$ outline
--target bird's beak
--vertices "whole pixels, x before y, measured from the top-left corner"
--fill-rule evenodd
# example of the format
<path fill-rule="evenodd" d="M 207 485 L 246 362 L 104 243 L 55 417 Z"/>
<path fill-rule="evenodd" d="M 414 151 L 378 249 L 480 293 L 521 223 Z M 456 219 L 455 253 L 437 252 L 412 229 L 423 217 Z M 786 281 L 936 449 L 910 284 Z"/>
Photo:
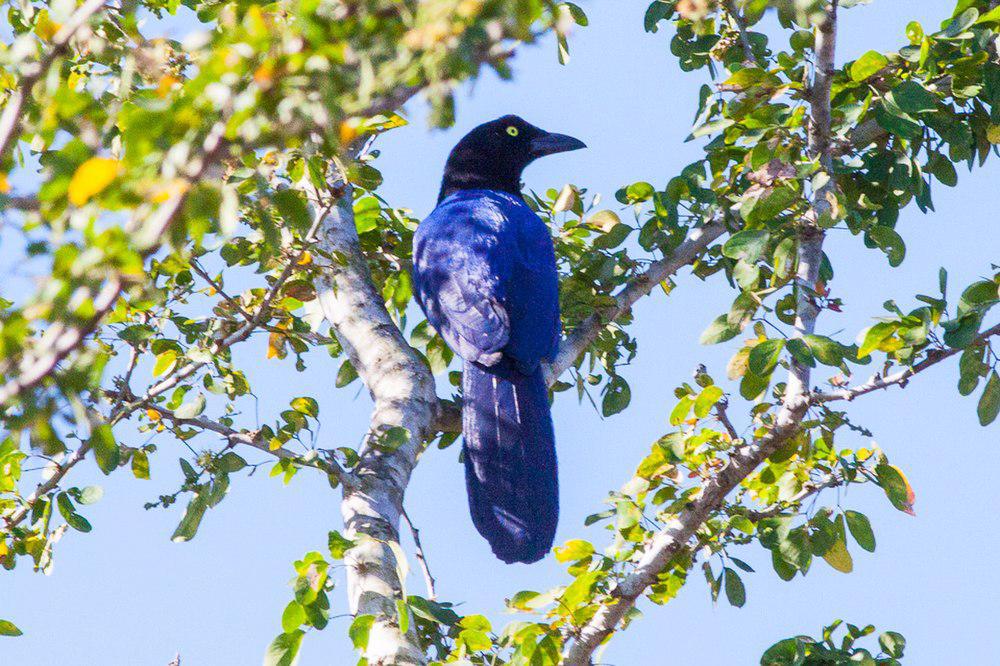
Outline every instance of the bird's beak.
<path fill-rule="evenodd" d="M 573 137 L 566 135 L 554 133 L 545 133 L 530 140 L 530 154 L 533 159 L 557 153 L 576 150 L 586 148 L 586 145 L 581 141 Z"/>

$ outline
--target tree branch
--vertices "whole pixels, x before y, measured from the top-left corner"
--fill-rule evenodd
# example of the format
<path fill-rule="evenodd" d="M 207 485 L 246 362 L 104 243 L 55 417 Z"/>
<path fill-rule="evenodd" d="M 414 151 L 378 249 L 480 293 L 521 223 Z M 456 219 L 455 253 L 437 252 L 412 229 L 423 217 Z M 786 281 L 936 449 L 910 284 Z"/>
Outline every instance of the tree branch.
<path fill-rule="evenodd" d="M 338 184 L 337 202 L 323 221 L 319 242 L 320 255 L 333 257 L 317 281 L 317 299 L 355 369 L 368 388 L 375 405 L 371 418 L 369 436 L 354 471 L 358 481 L 354 487 L 345 486 L 341 508 L 347 535 L 357 542 L 346 554 L 349 605 L 353 614 L 369 614 L 375 616 L 365 654 L 371 666 L 426 664 L 426 659 L 412 625 L 406 632 L 400 630 L 395 601 L 401 597 L 403 588 L 392 544 L 398 544 L 404 493 L 424 442 L 432 433 L 431 425 L 438 404 L 433 378 L 428 368 L 409 345 L 384 306 L 383 298 L 373 283 L 367 260 L 362 252 L 354 220 L 351 189 Z M 396 427 L 406 429 L 409 440 L 392 452 L 374 445 L 385 430 Z M 319 191 L 307 183 L 303 187 L 311 201 L 330 201 L 331 193 Z"/>
<path fill-rule="evenodd" d="M 29 97 L 35 84 L 44 77 L 55 60 L 67 50 L 70 42 L 76 34 L 89 20 L 92 16 L 104 6 L 106 0 L 88 0 L 79 7 L 52 37 L 52 45 L 38 62 L 25 67 L 25 72 L 21 79 L 20 84 L 8 99 L 0 116 L 0 161 L 20 131 L 24 103 Z"/>
<path fill-rule="evenodd" d="M 421 567 L 428 596 L 427 598 L 431 600 L 436 599 L 435 579 L 431 573 L 420 539 L 419 531 L 414 525 L 404 508 L 400 515 L 406 524 L 411 533 L 414 543 L 416 557 Z"/>
<path fill-rule="evenodd" d="M 26 390 L 37 385 L 50 375 L 61 361 L 82 345 L 85 339 L 114 307 L 125 286 L 122 276 L 114 275 L 93 295 L 93 313 L 83 321 L 69 326 L 57 321 L 39 338 L 39 349 L 25 355 L 19 364 L 16 376 L 0 387 L 0 410 Z M 185 204 L 190 188 L 185 187 L 155 210 L 137 229 L 130 230 L 136 239 L 142 258 L 147 258 L 157 250 L 170 225 L 177 219 Z M 203 143 L 204 153 L 195 158 L 188 166 L 187 183 L 196 182 L 206 171 L 221 151 L 223 141 L 224 123 L 217 123 Z"/>
<path fill-rule="evenodd" d="M 575 362 L 578 357 L 594 342 L 605 325 L 623 315 L 641 298 L 649 294 L 652 289 L 685 266 L 690 264 L 726 231 L 725 226 L 721 220 L 716 220 L 705 226 L 693 229 L 686 239 L 669 256 L 654 262 L 642 273 L 636 276 L 614 296 L 615 304 L 607 309 L 592 315 L 571 332 L 560 344 L 556 359 L 548 366 L 547 373 L 550 385 Z"/>
<path fill-rule="evenodd" d="M 926 357 L 921 361 L 890 375 L 884 375 L 876 374 L 864 383 L 854 387 L 847 387 L 826 392 L 815 392 L 812 397 L 812 402 L 818 404 L 841 400 L 851 401 L 860 396 L 879 390 L 897 386 L 904 388 L 912 377 L 946 359 L 963 352 L 963 348 L 944 350 L 937 349 L 929 351 Z M 973 343 L 984 342 L 992 337 L 1000 335 L 1000 323 L 980 333 Z"/>
<path fill-rule="evenodd" d="M 800 424 L 810 404 L 808 392 L 810 369 L 793 361 L 781 407 L 770 430 L 751 446 L 735 450 L 724 468 L 702 487 L 702 492 L 675 517 L 670 526 L 656 534 L 645 548 L 634 570 L 626 576 L 600 605 L 596 613 L 581 629 L 564 653 L 564 666 L 587 666 L 593 653 L 616 629 L 640 596 L 651 586 L 677 553 L 683 549 L 708 518 L 723 505 L 726 497 L 767 458 L 799 430 Z M 797 281 L 799 285 L 795 337 L 814 331 L 818 309 L 813 299 L 822 250 L 823 234 L 815 222 L 830 205 L 824 196 L 833 186 L 830 149 L 830 85 L 834 68 L 837 0 L 833 0 L 825 20 L 816 30 L 816 50 L 817 64 L 811 97 L 812 113 L 809 132 L 810 148 L 831 177 L 827 184 L 815 192 L 809 216 L 803 220 L 799 232 Z"/>

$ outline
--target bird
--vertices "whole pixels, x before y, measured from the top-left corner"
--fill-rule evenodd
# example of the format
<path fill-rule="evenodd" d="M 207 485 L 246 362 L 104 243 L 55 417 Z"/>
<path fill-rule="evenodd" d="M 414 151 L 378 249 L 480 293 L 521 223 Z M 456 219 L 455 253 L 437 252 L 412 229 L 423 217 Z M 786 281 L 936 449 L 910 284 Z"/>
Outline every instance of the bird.
<path fill-rule="evenodd" d="M 557 269 L 553 241 L 547 226 L 522 198 L 521 180 L 523 169 L 540 157 L 587 147 L 582 141 L 567 135 L 544 131 L 511 114 L 475 127 L 458 142 L 447 158 L 436 208 L 418 226 L 414 235 L 414 295 L 430 323 L 463 362 L 463 461 L 472 522 L 501 561 L 531 563 L 542 559 L 551 548 L 557 527 L 559 507 L 555 438 L 543 363 L 555 358 L 561 334 Z"/>

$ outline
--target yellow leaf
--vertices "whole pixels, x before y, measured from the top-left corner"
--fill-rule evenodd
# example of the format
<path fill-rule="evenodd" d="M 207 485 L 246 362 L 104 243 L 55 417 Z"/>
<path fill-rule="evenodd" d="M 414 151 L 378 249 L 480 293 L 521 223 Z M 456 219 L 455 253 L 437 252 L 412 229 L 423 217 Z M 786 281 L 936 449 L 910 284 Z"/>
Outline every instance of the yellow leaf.
<path fill-rule="evenodd" d="M 113 159 L 96 157 L 89 159 L 79 166 L 71 179 L 68 189 L 68 196 L 71 203 L 76 206 L 83 206 L 90 198 L 99 193 L 112 183 L 118 174 L 120 166 L 119 162 Z"/>
<path fill-rule="evenodd" d="M 299 259 L 297 263 L 299 265 L 308 265 L 312 263 L 312 256 L 310 252 L 304 251 L 302 255 Z"/>
<path fill-rule="evenodd" d="M 1000 125 L 995 124 L 991 124 L 987 129 L 987 138 L 990 143 L 995 144 L 1000 144 Z"/>
<path fill-rule="evenodd" d="M 51 41 L 53 37 L 59 30 L 62 26 L 58 23 L 52 21 L 47 9 L 42 9 L 38 14 L 35 26 L 35 33 L 44 41 Z"/>
<path fill-rule="evenodd" d="M 5 194 L 9 192 L 11 188 L 6 173 L 0 172 L 0 192 Z"/>
<path fill-rule="evenodd" d="M 156 93 L 158 97 L 163 98 L 169 94 L 173 88 L 175 84 L 179 83 L 178 79 L 168 73 L 159 80 Z"/>
<path fill-rule="evenodd" d="M 342 122 L 339 127 L 339 133 L 340 143 L 344 145 L 348 144 L 358 136 L 358 130 L 359 122 L 355 117 Z"/>
<path fill-rule="evenodd" d="M 161 418 L 161 413 L 155 409 L 150 408 L 146 410 L 147 417 L 152 421 L 159 421 Z"/>
<path fill-rule="evenodd" d="M 277 357 L 282 359 L 285 355 L 284 346 L 284 336 L 277 333 L 271 333 L 269 337 L 266 358 L 269 359 Z"/>

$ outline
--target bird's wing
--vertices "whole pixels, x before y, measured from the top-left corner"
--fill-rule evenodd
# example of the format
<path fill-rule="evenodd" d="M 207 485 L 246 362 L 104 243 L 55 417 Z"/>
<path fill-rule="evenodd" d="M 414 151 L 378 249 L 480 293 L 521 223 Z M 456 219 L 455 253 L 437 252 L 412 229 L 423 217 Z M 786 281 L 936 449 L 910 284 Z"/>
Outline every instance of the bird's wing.
<path fill-rule="evenodd" d="M 453 350 L 466 360 L 491 365 L 498 361 L 510 335 L 510 319 L 504 304 L 511 263 L 510 233 L 500 212 L 489 206 L 462 205 L 456 206 L 445 203 L 419 226 L 415 239 L 414 264 L 416 294 L 430 322 Z"/>

